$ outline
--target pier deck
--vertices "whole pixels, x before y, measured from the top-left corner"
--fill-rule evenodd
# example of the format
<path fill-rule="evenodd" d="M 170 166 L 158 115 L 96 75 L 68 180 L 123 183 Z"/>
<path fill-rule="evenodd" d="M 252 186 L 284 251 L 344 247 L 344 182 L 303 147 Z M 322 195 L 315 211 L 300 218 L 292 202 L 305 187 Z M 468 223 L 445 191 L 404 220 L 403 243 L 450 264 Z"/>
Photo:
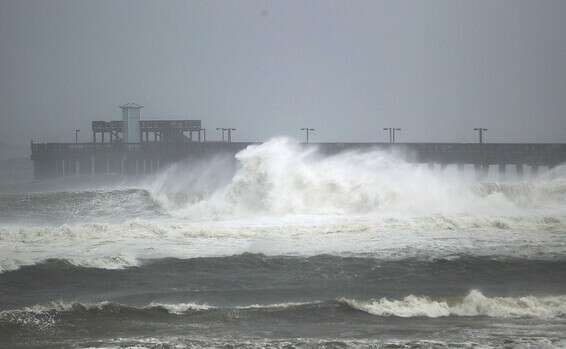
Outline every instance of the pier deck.
<path fill-rule="evenodd" d="M 31 158 L 34 162 L 34 175 L 36 179 L 83 174 L 111 174 L 136 175 L 152 173 L 172 163 L 185 159 L 194 160 L 213 157 L 218 154 L 232 155 L 254 143 L 246 142 L 187 142 L 181 143 L 148 142 L 131 144 L 119 143 L 31 143 Z M 542 165 L 551 168 L 566 161 L 566 143 L 536 143 L 527 144 L 493 143 L 487 144 L 467 143 L 312 143 L 304 146 L 317 146 L 322 154 L 332 154 L 349 150 L 364 150 L 377 149 L 385 151 L 392 151 L 405 157 L 408 161 L 428 164 L 432 166 L 439 165 L 443 167 L 454 164 L 461 165 L 471 164 L 480 171 L 485 171 L 491 165 L 497 165 L 500 172 L 505 172 L 506 165 L 515 165 L 518 173 L 522 173 L 524 166 L 530 166 L 534 172 Z"/>

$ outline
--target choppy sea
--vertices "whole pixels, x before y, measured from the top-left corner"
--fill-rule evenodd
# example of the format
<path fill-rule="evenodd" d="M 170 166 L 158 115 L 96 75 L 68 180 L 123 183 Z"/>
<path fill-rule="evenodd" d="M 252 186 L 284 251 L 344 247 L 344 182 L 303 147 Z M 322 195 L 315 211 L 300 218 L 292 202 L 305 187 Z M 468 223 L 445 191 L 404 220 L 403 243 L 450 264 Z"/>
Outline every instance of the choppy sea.
<path fill-rule="evenodd" d="M 403 161 L 403 156 L 376 151 L 350 152 L 324 157 L 313 148 L 304 148 L 287 139 L 280 138 L 240 151 L 235 158 L 219 157 L 196 163 L 178 163 L 154 175 L 136 178 L 79 176 L 40 181 L 28 180 L 30 168 L 20 164 L 0 184 L 0 348 L 566 348 L 566 167 L 562 166 L 518 177 L 511 170 L 503 177 L 494 172 L 479 179 L 471 169 L 432 169 Z"/>

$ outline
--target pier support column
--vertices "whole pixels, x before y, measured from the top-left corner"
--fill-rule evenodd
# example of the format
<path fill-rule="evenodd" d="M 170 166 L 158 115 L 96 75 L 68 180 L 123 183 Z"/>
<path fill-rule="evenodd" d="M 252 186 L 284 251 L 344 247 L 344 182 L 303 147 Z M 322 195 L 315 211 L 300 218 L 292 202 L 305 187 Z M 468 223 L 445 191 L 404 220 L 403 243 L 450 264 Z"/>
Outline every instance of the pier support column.
<path fill-rule="evenodd" d="M 475 165 L 474 163 L 474 167 L 476 178 L 481 179 L 486 178 L 489 172 L 489 166 L 484 164 L 476 163 Z"/>
<path fill-rule="evenodd" d="M 539 170 L 539 166 L 535 164 L 536 165 L 531 165 L 531 175 L 534 176 L 538 175 Z"/>
<path fill-rule="evenodd" d="M 480 171 L 481 165 L 478 163 L 474 163 L 474 170 L 477 175 Z"/>
<path fill-rule="evenodd" d="M 91 173 L 91 160 L 89 156 L 83 156 L 78 159 L 79 164 L 79 168 L 80 174 L 82 174 L 87 175 Z"/>
<path fill-rule="evenodd" d="M 517 176 L 522 178 L 524 173 L 524 168 L 523 164 L 516 164 L 516 170 Z"/>
<path fill-rule="evenodd" d="M 499 162 L 498 167 L 499 178 L 504 178 L 506 174 L 506 164 L 504 163 L 500 163 Z"/>

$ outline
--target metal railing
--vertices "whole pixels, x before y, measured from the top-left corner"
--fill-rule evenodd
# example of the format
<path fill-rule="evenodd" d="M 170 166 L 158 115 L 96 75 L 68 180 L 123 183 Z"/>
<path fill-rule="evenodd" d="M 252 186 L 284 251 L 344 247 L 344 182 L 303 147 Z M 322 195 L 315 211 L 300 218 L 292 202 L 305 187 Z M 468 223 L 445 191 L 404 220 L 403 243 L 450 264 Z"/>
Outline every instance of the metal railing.
<path fill-rule="evenodd" d="M 174 149 L 183 150 L 191 148 L 198 148 L 205 147 L 216 148 L 214 147 L 224 148 L 237 147 L 243 144 L 247 145 L 249 143 L 236 143 L 208 142 L 206 143 L 191 141 L 185 142 L 156 142 L 134 143 L 31 143 L 31 150 L 32 154 L 58 153 L 73 152 L 114 152 L 112 151 L 125 152 L 152 151 L 157 150 L 172 150 Z"/>

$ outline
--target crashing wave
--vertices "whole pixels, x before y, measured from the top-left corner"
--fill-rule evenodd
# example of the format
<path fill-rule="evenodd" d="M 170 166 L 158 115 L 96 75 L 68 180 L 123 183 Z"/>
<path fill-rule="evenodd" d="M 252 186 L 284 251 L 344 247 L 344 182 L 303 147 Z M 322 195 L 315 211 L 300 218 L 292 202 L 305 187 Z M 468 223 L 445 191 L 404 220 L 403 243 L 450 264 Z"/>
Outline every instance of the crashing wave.
<path fill-rule="evenodd" d="M 203 312 L 219 312 L 220 316 L 238 311 L 254 313 L 259 312 L 287 311 L 294 312 L 331 311 L 341 304 L 376 316 L 385 317 L 392 316 L 406 318 L 420 317 L 433 318 L 454 316 L 463 317 L 476 317 L 481 316 L 497 318 L 533 318 L 546 320 L 566 317 L 566 295 L 541 297 L 530 296 L 518 297 L 486 297 L 481 292 L 473 290 L 461 300 L 434 300 L 428 297 L 411 295 L 399 300 L 391 300 L 384 298 L 377 300 L 363 301 L 343 298 L 336 301 L 295 302 L 271 304 L 257 304 L 223 307 L 199 303 L 165 303 L 153 302 L 144 306 L 123 305 L 106 301 L 92 304 L 55 302 L 45 305 L 38 305 L 12 310 L 0 311 L 0 324 L 7 323 L 44 329 L 50 328 L 66 317 L 70 322 L 74 315 L 84 316 L 102 314 L 126 316 L 154 316 L 158 315 L 185 316 Z"/>
<path fill-rule="evenodd" d="M 378 316 L 415 317 L 427 317 L 432 318 L 452 316 L 483 316 L 501 318 L 515 318 L 526 317 L 548 319 L 564 317 L 566 313 L 566 296 L 542 297 L 527 296 L 515 298 L 511 297 L 486 297 L 479 291 L 473 290 L 460 301 L 452 302 L 445 300 L 434 300 L 428 297 L 410 295 L 401 300 L 390 300 L 385 298 L 371 301 L 358 301 L 350 299 L 341 299 L 340 301 L 356 309 Z"/>
<path fill-rule="evenodd" d="M 191 303 L 166 303 L 152 302 L 146 307 L 143 308 L 148 309 L 154 309 L 161 308 L 166 310 L 172 314 L 183 314 L 192 311 L 201 311 L 208 310 L 216 308 L 207 304 Z"/>
<path fill-rule="evenodd" d="M 215 159 L 209 167 L 185 168 L 177 164 L 174 169 L 161 174 L 148 189 L 154 197 L 175 216 L 188 217 L 222 217 L 234 215 L 283 214 L 367 214 L 395 211 L 410 215 L 452 214 L 505 215 L 522 215 L 525 210 L 544 208 L 556 208 L 563 212 L 563 205 L 566 201 L 566 181 L 561 169 L 552 170 L 554 175 L 540 176 L 526 181 L 505 181 L 479 182 L 474 178 L 451 171 L 435 171 L 424 166 L 405 161 L 401 155 L 378 150 L 350 151 L 327 156 L 319 153 L 316 148 L 306 148 L 286 138 L 276 138 L 262 144 L 250 146 L 237 154 L 236 159 L 239 166 L 231 178 L 211 179 L 212 185 L 205 179 L 228 166 Z M 183 178 L 187 178 L 186 186 L 182 186 Z"/>
<path fill-rule="evenodd" d="M 288 255 L 311 256 L 329 253 L 340 256 L 363 255 L 383 259 L 423 258 L 427 260 L 457 255 L 492 256 L 519 258 L 552 259 L 563 258 L 566 249 L 563 232 L 566 228 L 566 219 L 550 217 L 472 217 L 468 216 L 382 217 L 293 217 L 270 217 L 254 220 L 240 220 L 213 222 L 182 222 L 174 220 L 140 221 L 117 223 L 68 224 L 59 226 L 0 226 L 0 273 L 44 262 L 50 259 L 63 259 L 76 266 L 109 269 L 118 269 L 139 266 L 144 259 L 213 257 L 238 255 L 245 252 L 269 255 Z"/>
<path fill-rule="evenodd" d="M 271 255 L 364 254 L 386 259 L 412 257 L 442 258 L 459 254 L 546 258 L 565 254 L 564 239 L 560 233 L 566 230 L 566 177 L 563 166 L 524 182 L 479 182 L 448 170 L 441 172 L 407 162 L 397 155 L 381 151 L 352 151 L 328 156 L 284 138 L 277 138 L 260 145 L 251 146 L 236 155 L 236 159 L 214 158 L 209 161 L 174 165 L 151 179 L 136 184 L 140 189 L 86 190 L 82 192 L 61 192 L 0 195 L 0 272 L 40 263 L 51 258 L 65 259 L 74 265 L 110 269 L 138 266 L 141 258 L 185 258 L 234 255 L 247 252 Z"/>
<path fill-rule="evenodd" d="M 449 216 L 463 214 L 473 216 L 523 216 L 534 210 L 543 210 L 553 217 L 564 216 L 564 205 L 566 201 L 566 172 L 562 166 L 528 180 L 476 180 L 471 173 L 459 173 L 449 168 L 442 171 L 434 171 L 425 166 L 405 161 L 403 155 L 377 150 L 349 151 L 331 155 L 320 154 L 315 147 L 304 147 L 286 138 L 276 138 L 262 144 L 250 146 L 236 154 L 235 158 L 217 157 L 203 161 L 175 164 L 156 175 L 132 184 L 135 189 L 124 187 L 93 190 L 0 195 L 0 212 L 17 218 L 25 214 L 47 219 L 54 214 L 69 220 L 89 217 L 98 219 L 143 217 L 144 215 L 173 216 L 198 220 L 256 216 L 268 214 L 278 215 L 305 214 L 371 215 L 395 212 L 407 217 L 436 215 Z"/>

